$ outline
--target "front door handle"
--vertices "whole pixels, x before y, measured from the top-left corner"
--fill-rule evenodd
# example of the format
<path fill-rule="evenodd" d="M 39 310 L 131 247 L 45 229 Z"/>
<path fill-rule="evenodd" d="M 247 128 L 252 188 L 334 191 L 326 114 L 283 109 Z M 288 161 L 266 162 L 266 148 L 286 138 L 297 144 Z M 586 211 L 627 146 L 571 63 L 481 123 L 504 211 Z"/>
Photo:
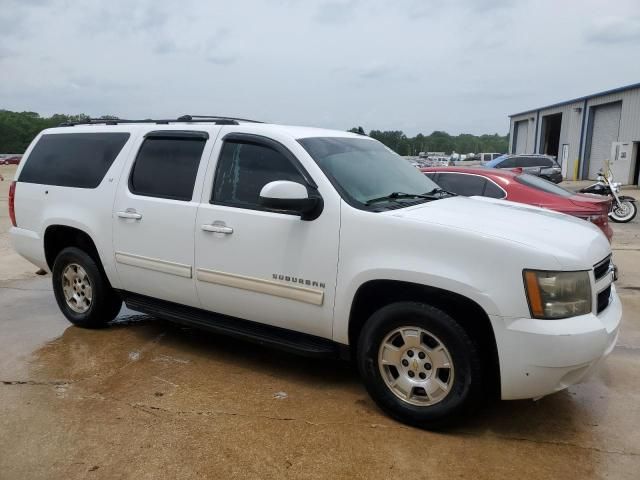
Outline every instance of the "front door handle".
<path fill-rule="evenodd" d="M 126 209 L 125 211 L 121 211 L 117 212 L 117 216 L 121 218 L 128 219 L 140 220 L 143 216 L 141 214 L 137 213 L 135 209 Z"/>
<path fill-rule="evenodd" d="M 223 225 L 213 223 L 215 224 L 207 224 L 201 225 L 201 229 L 204 231 L 208 232 L 226 234 L 232 234 L 234 230 L 230 227 Z"/>

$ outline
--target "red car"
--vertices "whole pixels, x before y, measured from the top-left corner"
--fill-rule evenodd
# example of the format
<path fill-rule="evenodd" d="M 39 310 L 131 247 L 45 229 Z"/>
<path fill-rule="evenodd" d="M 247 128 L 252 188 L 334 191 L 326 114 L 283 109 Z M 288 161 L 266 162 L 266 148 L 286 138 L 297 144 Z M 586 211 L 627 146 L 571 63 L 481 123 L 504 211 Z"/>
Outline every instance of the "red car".
<path fill-rule="evenodd" d="M 420 169 L 443 189 L 465 196 L 484 196 L 494 198 L 503 199 L 549 209 L 578 217 L 591 222 L 600 228 L 610 241 L 613 233 L 608 220 L 608 214 L 611 200 L 572 192 L 539 177 L 517 170 L 505 170 L 486 168 L 432 167 Z"/>
<path fill-rule="evenodd" d="M 15 164 L 13 165 L 17 165 L 19 164 L 22 157 L 23 156 L 12 156 L 10 157 L 0 158 L 0 164 L 8 165 Z"/>

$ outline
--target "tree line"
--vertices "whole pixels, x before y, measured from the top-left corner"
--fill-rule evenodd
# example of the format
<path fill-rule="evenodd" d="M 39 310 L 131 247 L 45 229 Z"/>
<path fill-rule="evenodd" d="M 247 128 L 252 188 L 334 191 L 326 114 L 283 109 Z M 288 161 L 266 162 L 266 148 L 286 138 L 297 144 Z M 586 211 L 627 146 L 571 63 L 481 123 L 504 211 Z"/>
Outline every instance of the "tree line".
<path fill-rule="evenodd" d="M 428 135 L 420 133 L 413 137 L 409 137 L 399 130 L 389 131 L 371 130 L 368 135 L 384 144 L 399 154 L 405 156 L 416 156 L 421 152 L 444 152 L 448 154 L 453 152 L 462 153 L 478 153 L 482 152 L 507 153 L 509 144 L 509 135 L 502 136 L 497 134 L 490 135 L 486 134 L 480 136 L 469 134 L 451 135 L 442 131 L 435 131 Z M 365 134 L 363 127 L 355 127 L 348 130 L 355 133 Z"/>
<path fill-rule="evenodd" d="M 72 115 L 56 114 L 49 117 L 41 117 L 37 112 L 14 112 L 6 110 L 0 110 L 0 153 L 23 153 L 36 135 L 44 129 L 57 126 L 62 123 L 74 121 L 80 121 L 90 118 L 86 115 Z"/>
<path fill-rule="evenodd" d="M 369 136 L 378 140 L 401 155 L 416 155 L 420 152 L 434 151 L 450 153 L 454 151 L 461 153 L 495 152 L 506 153 L 508 149 L 508 136 L 492 135 L 483 135 L 479 136 L 468 134 L 453 136 L 441 131 L 435 131 L 429 135 L 418 134 L 414 137 L 409 137 L 401 131 L 390 131 L 370 130 Z M 77 115 L 55 114 L 49 117 L 41 117 L 37 112 L 14 112 L 7 110 L 0 110 L 0 153 L 23 153 L 36 135 L 44 129 L 57 126 L 66 122 L 75 122 L 87 120 L 89 116 L 82 114 Z M 365 134 L 363 127 L 353 127 L 350 131 Z M 116 116 L 106 115 L 99 118 L 115 120 Z"/>

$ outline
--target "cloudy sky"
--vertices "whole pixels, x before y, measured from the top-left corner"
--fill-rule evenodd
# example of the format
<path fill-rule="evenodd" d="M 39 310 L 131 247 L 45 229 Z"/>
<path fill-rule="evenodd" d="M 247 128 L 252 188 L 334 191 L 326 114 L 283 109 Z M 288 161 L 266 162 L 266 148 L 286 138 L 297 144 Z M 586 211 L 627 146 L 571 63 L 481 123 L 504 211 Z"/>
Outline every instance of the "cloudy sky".
<path fill-rule="evenodd" d="M 507 133 L 507 114 L 640 81 L 640 0 L 549 0 L 527 1 L 493 0 L 234 0 L 219 1 L 177 0 L 0 0 L 0 108 L 45 114 L 62 113 L 113 114 L 123 118 L 174 117 L 183 113 L 240 116 L 277 122 L 345 129 L 360 124 L 366 129 L 401 129 L 410 134 L 443 130 L 453 133 Z"/>

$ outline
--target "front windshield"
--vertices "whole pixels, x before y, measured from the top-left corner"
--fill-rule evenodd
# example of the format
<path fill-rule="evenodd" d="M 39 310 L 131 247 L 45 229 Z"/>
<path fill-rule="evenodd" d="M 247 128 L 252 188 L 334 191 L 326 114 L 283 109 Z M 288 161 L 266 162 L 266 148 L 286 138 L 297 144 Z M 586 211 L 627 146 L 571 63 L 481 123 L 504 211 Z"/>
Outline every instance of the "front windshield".
<path fill-rule="evenodd" d="M 484 166 L 487 167 L 492 168 L 500 163 L 506 158 L 507 158 L 507 155 L 501 155 L 501 156 L 494 158 L 494 159 L 484 163 Z"/>
<path fill-rule="evenodd" d="M 576 192 L 573 192 L 557 185 L 540 177 L 528 174 L 521 174 L 516 177 L 516 181 L 527 186 L 566 198 L 574 196 Z"/>
<path fill-rule="evenodd" d="M 398 192 L 417 195 L 431 192 L 439 188 L 436 184 L 408 162 L 378 141 L 368 138 L 334 137 L 314 137 L 297 140 L 332 181 L 346 200 L 352 203 L 364 205 L 373 200 Z M 396 198 L 388 200 L 397 202 Z"/>

